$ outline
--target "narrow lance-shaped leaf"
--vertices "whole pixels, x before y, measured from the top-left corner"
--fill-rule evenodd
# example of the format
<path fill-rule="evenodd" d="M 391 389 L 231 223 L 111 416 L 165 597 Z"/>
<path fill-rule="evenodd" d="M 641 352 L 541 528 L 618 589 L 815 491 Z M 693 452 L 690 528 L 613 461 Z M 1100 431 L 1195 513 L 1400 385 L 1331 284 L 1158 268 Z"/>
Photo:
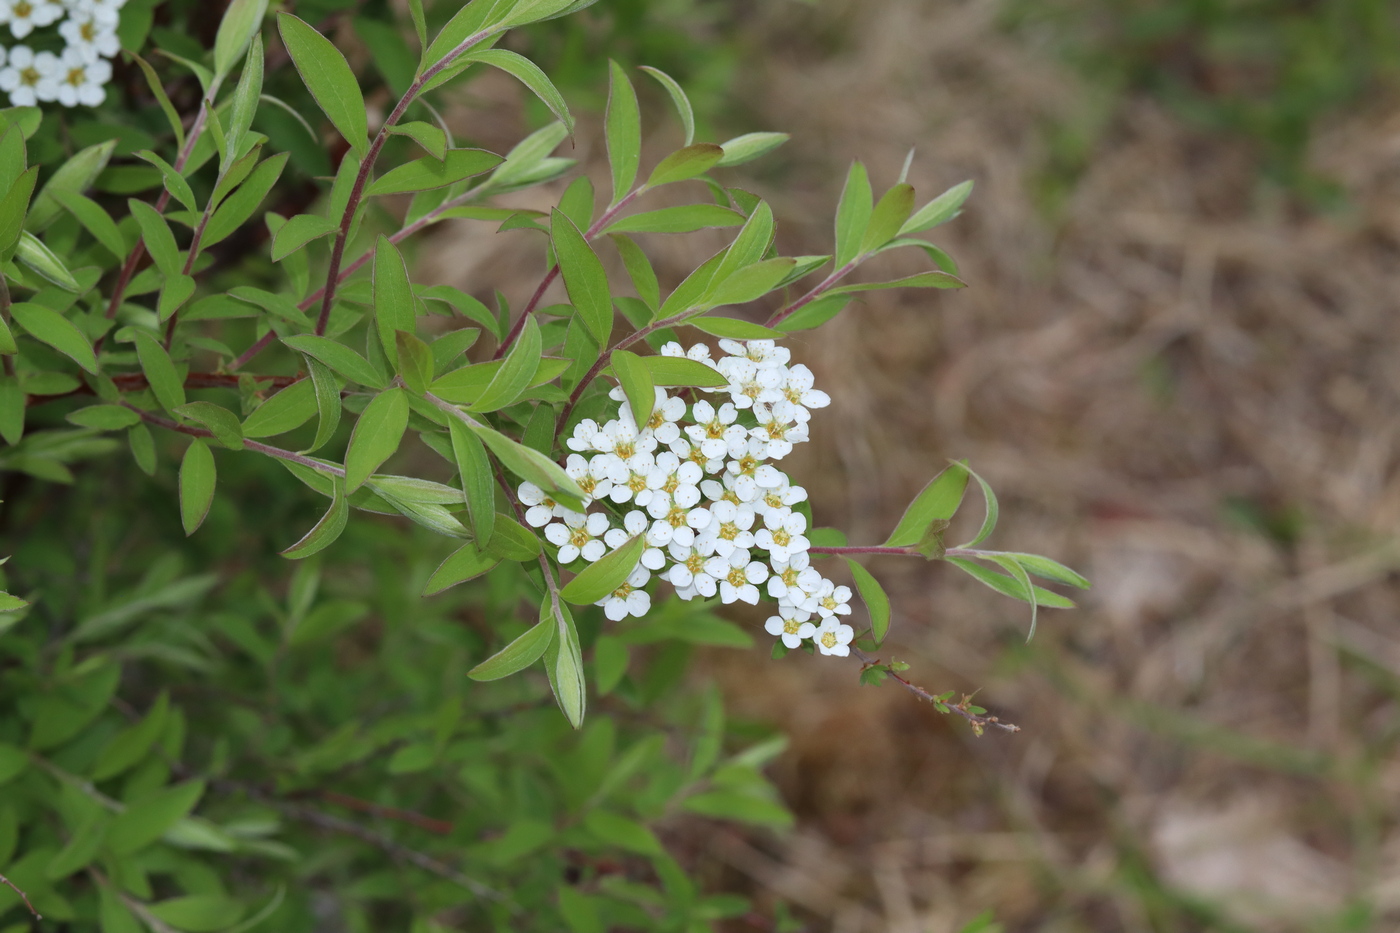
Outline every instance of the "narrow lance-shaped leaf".
<path fill-rule="evenodd" d="M 399 372 L 408 388 L 419 395 L 425 394 L 434 376 L 434 363 L 432 351 L 427 344 L 413 334 L 400 330 L 395 333 L 396 349 L 400 364 Z"/>
<path fill-rule="evenodd" d="M 318 410 L 313 380 L 303 378 L 278 391 L 256 408 L 242 423 L 243 436 L 249 438 L 269 437 L 288 432 L 301 426 L 317 414 Z"/>
<path fill-rule="evenodd" d="M 154 395 L 163 408 L 171 412 L 185 403 L 183 382 L 168 354 L 155 336 L 145 330 L 137 330 L 136 335 L 136 346 L 139 362 Z"/>
<path fill-rule="evenodd" d="M 156 167 L 161 173 L 165 189 L 183 206 L 188 210 L 194 212 L 199 210 L 193 191 L 188 182 L 173 166 L 151 150 L 141 150 L 133 154 Z"/>
<path fill-rule="evenodd" d="M 617 234 L 611 237 L 621 256 L 626 269 L 640 298 L 652 312 L 653 317 L 660 303 L 659 281 L 645 253 L 628 237 Z"/>
<path fill-rule="evenodd" d="M 581 232 L 568 217 L 556 209 L 551 218 L 551 235 L 556 255 L 571 302 L 599 346 L 606 344 L 611 333 L 613 313 L 610 288 L 604 267 Z"/>
<path fill-rule="evenodd" d="M 340 536 L 348 522 L 349 506 L 344 479 L 338 476 L 332 476 L 333 488 L 333 499 L 327 511 L 312 529 L 296 543 L 281 552 L 282 556 L 291 559 L 302 559 L 312 556 L 330 545 Z"/>
<path fill-rule="evenodd" d="M 353 492 L 361 486 L 379 466 L 397 451 L 408 424 L 409 406 L 405 393 L 400 388 L 392 388 L 377 395 L 360 415 L 348 446 L 346 458 L 346 483 L 348 492 Z"/>
<path fill-rule="evenodd" d="M 49 282 L 69 292 L 76 292 L 80 289 L 77 280 L 62 260 L 39 239 L 27 231 L 22 231 L 20 235 L 16 247 L 14 258 Z"/>
<path fill-rule="evenodd" d="M 1013 577 L 1026 593 L 1034 594 L 1036 588 L 1032 583 L 1024 567 L 1016 560 L 1005 555 L 995 555 L 988 558 L 1003 567 Z M 1038 610 L 1038 598 L 1028 599 L 1031 607 L 1031 617 L 1029 629 L 1026 641 L 1029 642 L 1033 637 L 1036 629 Z"/>
<path fill-rule="evenodd" d="M 477 541 L 464 545 L 447 557 L 437 568 L 425 584 L 421 595 L 425 597 L 435 595 L 451 587 L 486 573 L 499 563 L 499 558 L 483 553 Z"/>
<path fill-rule="evenodd" d="M 1030 574 L 1083 589 L 1088 589 L 1092 586 L 1086 578 L 1061 563 L 1040 555 L 1016 552 L 1002 552 L 1005 557 L 1016 560 Z"/>
<path fill-rule="evenodd" d="M 502 163 L 503 157 L 484 149 L 446 149 L 443 158 L 428 156 L 399 166 L 389 171 L 366 188 L 365 195 L 370 196 L 416 192 L 441 188 L 489 171 Z"/>
<path fill-rule="evenodd" d="M 664 87 L 670 96 L 681 120 L 684 131 L 684 143 L 687 147 L 693 142 L 695 131 L 695 125 L 693 109 L 689 100 L 681 86 L 665 72 L 650 66 L 640 66 L 640 70 L 650 75 Z"/>
<path fill-rule="evenodd" d="M 51 194 L 59 190 L 86 191 L 106 167 L 118 141 L 113 139 L 81 150 L 56 170 L 35 199 L 25 219 L 25 229 L 37 233 L 43 231 L 57 216 L 61 209 L 59 203 Z"/>
<path fill-rule="evenodd" d="M 616 350 L 611 357 L 612 367 L 623 389 L 632 412 L 635 423 L 640 429 L 646 427 L 651 416 L 655 401 L 655 391 L 650 372 L 642 358 L 633 353 L 623 350 Z"/>
<path fill-rule="evenodd" d="M 723 148 L 711 143 L 699 143 L 690 145 L 668 155 L 654 168 L 645 185 L 648 189 L 697 177 L 703 174 L 718 163 L 724 154 Z"/>
<path fill-rule="evenodd" d="M 98 370 L 95 354 L 88 339 L 71 321 L 50 308 L 30 302 L 20 302 L 12 305 L 10 309 L 14 321 L 34 338 L 52 347 L 70 358 L 89 373 L 97 374 Z"/>
<path fill-rule="evenodd" d="M 239 450 L 244 448 L 240 421 L 232 412 L 214 403 L 206 401 L 194 401 L 180 406 L 174 411 L 177 415 L 199 423 L 211 431 L 220 444 L 231 449 Z"/>
<path fill-rule="evenodd" d="M 201 250 L 211 247 L 230 235 L 252 217 L 277 181 L 288 160 L 289 153 L 280 152 L 259 163 L 248 176 L 241 186 L 228 197 L 214 213 L 206 227 L 201 241 Z M 248 155 L 253 155 L 259 150 L 255 150 Z"/>
<path fill-rule="evenodd" d="M 873 208 L 873 195 L 865 166 L 856 160 L 851 165 L 839 203 L 836 220 L 836 264 L 839 269 L 857 256 L 866 232 Z"/>
<path fill-rule="evenodd" d="M 339 228 L 337 223 L 320 215 L 310 214 L 301 214 L 290 218 L 278 229 L 271 246 L 271 258 L 273 262 L 279 262 L 303 247 L 308 243 L 334 232 Z"/>
<path fill-rule="evenodd" d="M 363 97 L 355 77 L 343 55 L 331 42 L 312 27 L 292 14 L 278 13 L 278 26 L 285 46 L 303 81 L 322 110 L 360 158 L 364 158 L 368 148 L 367 119 Z"/>
<path fill-rule="evenodd" d="M 1030 602 L 1026 589 L 1019 581 L 1014 578 L 982 566 L 969 559 L 950 557 L 947 562 L 958 567 L 989 587 L 1003 594 L 1024 602 Z M 1034 599 L 1039 606 L 1057 608 L 1073 608 L 1075 604 L 1070 600 L 1058 594 L 1038 586 L 1033 586 Z"/>
<path fill-rule="evenodd" d="M 948 521 L 952 519 L 960 505 L 968 482 L 969 474 L 964 461 L 957 461 L 941 472 L 929 482 L 908 507 L 896 527 L 883 546 L 892 547 L 907 547 L 919 543 L 929 525 L 936 520 Z"/>
<path fill-rule="evenodd" d="M 496 515 L 495 506 L 495 482 L 490 462 L 481 440 L 461 420 L 454 417 L 449 419 L 449 433 L 463 491 L 466 498 L 471 529 L 478 543 L 491 540 Z"/>
<path fill-rule="evenodd" d="M 338 427 L 342 408 L 339 383 L 334 373 L 317 359 L 308 355 L 304 358 L 310 375 L 315 395 L 319 419 L 316 435 L 311 445 L 303 452 L 307 453 L 319 449 L 330 441 Z"/>
<path fill-rule="evenodd" d="M 587 496 L 576 482 L 556 463 L 547 456 L 514 441 L 497 431 L 485 425 L 470 423 L 469 427 L 501 461 L 506 468 L 519 477 L 540 487 L 547 495 L 568 508 L 582 512 L 585 508 L 583 501 Z M 498 515 L 495 522 L 500 525 L 502 517 Z"/>
<path fill-rule="evenodd" d="M 128 206 L 140 229 L 146 249 L 163 274 L 168 277 L 180 274 L 183 263 L 173 235 L 164 217 L 150 205 L 138 199 L 128 200 Z"/>
<path fill-rule="evenodd" d="M 365 359 L 353 350 L 337 341 L 312 335 L 300 335 L 284 338 L 282 342 L 291 349 L 315 358 L 351 382 L 375 389 L 384 389 L 387 384 L 384 380 Z"/>
<path fill-rule="evenodd" d="M 254 34 L 245 59 L 244 67 L 234 94 L 226 136 L 228 159 L 239 156 L 246 135 L 249 131 L 259 103 L 263 83 L 264 69 L 263 46 L 261 36 Z"/>
<path fill-rule="evenodd" d="M 636 178 L 640 160 L 640 112 L 635 92 L 623 68 L 616 62 L 610 60 L 610 86 L 605 121 L 605 137 L 613 184 L 612 204 L 616 204 L 629 192 Z"/>
<path fill-rule="evenodd" d="M 652 384 L 656 386 L 713 388 L 728 385 L 728 377 L 720 373 L 711 366 L 683 357 L 654 355 L 640 358 L 650 374 Z"/>
<path fill-rule="evenodd" d="M 709 228 L 719 228 L 739 226 L 745 222 L 745 216 L 730 208 L 712 204 L 693 204 L 659 209 L 624 217 L 608 225 L 602 232 L 613 234 L 640 232 L 671 233 L 684 233 Z"/>
<path fill-rule="evenodd" d="M 877 249 L 895 238 L 913 208 L 915 192 L 912 186 L 902 183 L 894 186 L 885 193 L 873 210 L 864 235 L 857 252 L 862 255 Z"/>
<path fill-rule="evenodd" d="M 583 672 L 581 651 L 573 619 L 566 605 L 547 599 L 548 614 L 558 623 L 557 636 L 550 644 L 545 655 L 547 671 L 551 687 L 559 704 L 574 729 L 581 728 L 586 706 L 586 692 Z"/>
<path fill-rule="evenodd" d="M 504 678 L 528 667 L 540 658 L 556 637 L 559 628 L 551 612 L 500 651 L 471 669 L 467 676 L 476 681 L 492 681 Z"/>
<path fill-rule="evenodd" d="M 745 163 L 757 159 L 783 145 L 790 137 L 788 133 L 770 132 L 755 132 L 736 137 L 722 144 L 724 155 L 716 167 L 728 167 Z"/>
<path fill-rule="evenodd" d="M 711 290 L 723 283 L 736 272 L 762 260 L 774 238 L 775 224 L 771 208 L 766 202 L 759 202 L 730 246 L 725 252 L 721 261 L 715 271 L 710 284 Z"/>
<path fill-rule="evenodd" d="M 410 333 L 416 332 L 416 306 L 405 262 L 397 247 L 385 236 L 381 235 L 378 240 L 372 272 L 375 324 L 386 356 L 396 371 L 400 368 L 395 333 L 400 330 Z"/>
<path fill-rule="evenodd" d="M 645 547 L 644 535 L 636 535 L 618 548 L 586 567 L 560 591 L 560 596 L 569 602 L 578 605 L 591 605 L 606 597 L 625 583 L 628 577 L 635 568 Z"/>
<path fill-rule="evenodd" d="M 101 206 L 78 192 L 64 190 L 53 193 L 57 201 L 77 219 L 88 232 L 113 256 L 119 261 L 125 259 L 127 251 L 127 245 L 116 224 Z"/>
<path fill-rule="evenodd" d="M 532 316 L 527 318 L 517 340 L 488 384 L 471 406 L 471 411 L 482 412 L 495 411 L 514 403 L 531 384 L 541 363 L 542 336 L 536 319 Z"/>
<path fill-rule="evenodd" d="M 179 472 L 179 492 L 182 523 L 187 536 L 192 535 L 204 521 L 212 501 L 216 483 L 216 470 L 212 453 L 205 442 L 197 438 L 190 443 L 184 454 Z"/>
<path fill-rule="evenodd" d="M 401 135 L 412 139 L 423 149 L 438 160 L 444 159 L 448 146 L 448 140 L 442 128 L 434 124 L 421 121 L 411 121 L 394 125 L 388 128 L 388 132 L 395 135 Z"/>
<path fill-rule="evenodd" d="M 976 479 L 983 493 L 986 511 L 983 523 L 976 536 L 971 540 L 959 546 L 961 548 L 972 548 L 983 542 L 991 534 L 995 527 L 999 516 L 999 506 L 998 501 L 990 485 L 978 474 L 964 464 L 963 468 Z"/>
<path fill-rule="evenodd" d="M 220 23 L 214 46 L 214 74 L 220 79 L 227 75 L 250 42 L 258 33 L 267 10 L 268 0 L 231 0 Z"/>
<path fill-rule="evenodd" d="M 488 49 L 472 53 L 467 57 L 496 67 L 515 77 L 542 101 L 567 129 L 569 134 L 573 133 L 574 122 L 563 97 L 542 69 L 533 62 L 517 53 L 502 49 Z"/>
<path fill-rule="evenodd" d="M 858 590 L 867 607 L 870 616 L 872 636 L 877 643 L 883 641 L 889 629 L 891 610 L 889 598 L 875 577 L 859 564 L 848 558 L 847 561 Z"/>
<path fill-rule="evenodd" d="M 956 185 L 933 200 L 913 214 L 900 228 L 899 235 L 903 236 L 923 231 L 943 223 L 955 217 L 973 189 L 973 182 L 969 180 Z"/>
<path fill-rule="evenodd" d="M 794 259 L 781 257 L 755 263 L 737 271 L 722 282 L 706 297 L 704 304 L 710 307 L 743 304 L 756 300 L 774 290 L 796 264 Z"/>

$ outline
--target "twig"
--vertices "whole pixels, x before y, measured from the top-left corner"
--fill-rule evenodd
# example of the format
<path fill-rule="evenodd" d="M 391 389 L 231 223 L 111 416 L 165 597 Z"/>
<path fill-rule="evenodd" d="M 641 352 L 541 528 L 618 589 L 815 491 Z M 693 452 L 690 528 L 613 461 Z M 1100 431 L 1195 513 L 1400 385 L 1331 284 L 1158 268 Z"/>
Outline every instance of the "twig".
<path fill-rule="evenodd" d="M 296 463 L 329 475 L 343 477 L 347 474 L 343 468 L 321 462 L 301 454 L 245 438 L 242 443 L 247 448 L 272 457 Z M 215 437 L 213 431 L 179 423 L 144 410 L 124 401 L 121 405 L 135 412 L 148 423 L 194 437 L 211 438 Z"/>
<path fill-rule="evenodd" d="M 972 697 L 964 696 L 961 702 L 956 704 L 946 702 L 891 670 L 878 659 L 867 654 L 857 647 L 851 646 L 851 652 L 863 662 L 863 670 L 877 666 L 921 700 L 926 700 L 942 710 L 954 712 L 963 717 L 973 725 L 975 732 L 980 735 L 984 728 L 991 726 L 1013 733 L 1021 731 L 1019 726 L 1009 723 L 1003 723 L 995 716 L 984 716 L 973 713 L 967 708 Z"/>
<path fill-rule="evenodd" d="M 0 882 L 12 889 L 23 901 L 28 910 L 31 912 L 36 920 L 43 920 L 42 916 L 34 908 L 25 892 L 17 886 L 4 875 L 0 875 Z"/>
<path fill-rule="evenodd" d="M 447 835 L 453 833 L 454 825 L 450 822 L 429 817 L 415 812 L 377 804 L 331 790 L 320 790 L 313 793 L 328 802 L 371 815 L 406 823 L 439 835 Z"/>

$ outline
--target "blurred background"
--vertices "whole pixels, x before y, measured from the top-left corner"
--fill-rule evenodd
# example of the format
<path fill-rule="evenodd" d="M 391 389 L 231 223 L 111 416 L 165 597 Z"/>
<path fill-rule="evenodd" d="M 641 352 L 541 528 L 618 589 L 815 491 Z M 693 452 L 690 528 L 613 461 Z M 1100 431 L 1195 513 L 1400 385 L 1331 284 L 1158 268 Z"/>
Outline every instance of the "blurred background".
<path fill-rule="evenodd" d="M 933 238 L 958 260 L 970 288 L 955 293 L 874 292 L 823 329 L 790 341 L 833 398 L 789 470 L 810 489 L 818 522 L 847 529 L 853 544 L 881 542 L 915 492 L 950 458 L 967 458 L 1001 494 L 1004 518 L 989 546 L 1051 554 L 1095 581 L 1078 610 L 1045 611 L 1029 644 L 1026 611 L 943 565 L 886 558 L 869 561 L 896 606 L 887 653 L 911 664 L 915 684 L 968 693 L 1022 732 L 977 737 L 895 686 L 858 687 L 858 663 L 796 654 L 775 663 L 762 651 L 708 654 L 697 676 L 721 683 L 734 715 L 781 726 L 793 740 L 775 771 L 799 822 L 791 834 L 743 834 L 727 828 L 691 841 L 717 883 L 788 901 L 811 930 L 946 933 L 989 909 L 1007 931 L 1382 931 L 1400 929 L 1400 707 L 1396 472 L 1400 259 L 1400 12 L 1383 0 L 822 0 L 818 2 L 599 4 L 584 25 L 532 36 L 549 71 L 577 75 L 574 96 L 602 103 L 598 49 L 668 68 L 694 91 L 712 138 L 775 128 L 794 138 L 739 182 L 774 202 L 783 254 L 827 253 L 839 186 L 851 159 L 864 160 L 878 190 L 895 182 L 908 149 L 920 202 L 966 178 L 977 185 L 963 215 Z M 516 262 L 508 239 L 465 225 L 445 230 L 420 253 L 420 273 L 469 288 L 476 269 Z M 659 94 L 649 94 L 652 154 L 676 147 L 680 135 Z M 679 276 L 703 250 L 695 237 L 648 242 Z M 570 155 L 603 166 L 596 117 Z M 516 87 L 481 79 L 476 103 L 516 100 Z M 897 256 L 876 272 L 910 274 L 923 266 Z M 503 121 L 503 144 L 522 128 Z"/>

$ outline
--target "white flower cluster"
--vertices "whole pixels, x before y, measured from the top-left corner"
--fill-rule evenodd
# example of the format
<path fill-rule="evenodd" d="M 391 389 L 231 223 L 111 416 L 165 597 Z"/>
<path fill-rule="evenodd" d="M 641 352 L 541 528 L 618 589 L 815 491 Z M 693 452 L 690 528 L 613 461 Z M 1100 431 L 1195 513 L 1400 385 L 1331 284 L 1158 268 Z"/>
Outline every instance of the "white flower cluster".
<path fill-rule="evenodd" d="M 57 102 L 67 107 L 100 105 L 106 98 L 105 85 L 113 76 L 109 59 L 118 53 L 120 45 L 116 32 L 120 9 L 127 0 L 0 0 L 0 28 L 7 24 L 14 39 L 25 40 L 35 29 L 55 25 L 65 45 L 60 52 L 36 51 L 28 45 L 0 46 L 0 90 L 7 93 L 13 106 L 32 106 L 40 102 Z"/>
<path fill-rule="evenodd" d="M 809 638 L 823 654 L 847 656 L 854 631 L 840 619 L 850 612 L 850 589 L 827 580 L 809 563 L 806 515 L 794 509 L 808 494 L 774 465 L 808 437 L 809 410 L 829 405 L 829 395 L 813 388 L 813 374 L 804 364 L 788 365 L 790 353 L 770 340 L 736 341 L 719 340 L 725 356 L 716 360 L 702 343 L 685 350 L 674 341 L 660 348 L 663 355 L 680 356 L 711 366 L 729 380 L 726 386 L 688 391 L 711 393 L 721 398 L 688 402 L 657 388 L 652 416 L 640 428 L 620 386 L 610 396 L 621 404 L 616 418 L 600 425 L 589 418 L 579 423 L 566 443 L 571 451 L 564 469 L 601 509 L 578 514 L 552 501 L 535 485 L 524 483 L 519 498 L 529 507 L 525 519 L 559 549 L 559 562 L 594 561 L 641 533 L 647 545 L 640 562 L 624 584 L 599 603 L 611 621 L 647 613 L 651 598 L 644 588 L 653 576 L 670 583 L 682 599 L 719 597 L 722 602 L 758 603 L 761 585 L 779 607 L 765 627 L 791 650 Z"/>

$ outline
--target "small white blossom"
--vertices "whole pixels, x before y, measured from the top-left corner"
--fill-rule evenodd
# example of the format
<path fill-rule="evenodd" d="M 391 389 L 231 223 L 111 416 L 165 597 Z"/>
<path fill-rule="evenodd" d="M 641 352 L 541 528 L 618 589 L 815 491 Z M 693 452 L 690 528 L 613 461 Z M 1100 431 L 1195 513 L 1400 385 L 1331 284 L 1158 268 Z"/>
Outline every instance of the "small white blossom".
<path fill-rule="evenodd" d="M 794 610 L 782 614 L 769 617 L 764 626 L 769 634 L 780 637 L 785 647 L 789 649 L 797 649 L 803 640 L 812 638 L 818 629 L 809 621 L 811 613 Z"/>
<path fill-rule="evenodd" d="M 693 405 L 692 416 L 696 423 L 684 429 L 693 444 L 698 444 L 708 460 L 739 455 L 738 450 L 748 436 L 748 432 L 743 426 L 735 424 L 738 412 L 734 404 L 722 403 L 717 410 L 710 402 L 702 400 Z"/>
<path fill-rule="evenodd" d="M 648 475 L 647 486 L 655 492 L 654 500 L 664 498 L 668 506 L 672 503 L 687 509 L 698 503 L 702 497 L 699 487 L 703 474 L 702 468 L 690 461 L 683 462 L 673 452 L 665 451 L 656 456 L 653 468 Z"/>
<path fill-rule="evenodd" d="M 603 498 L 609 494 L 613 484 L 609 477 L 615 457 L 610 454 L 598 454 L 589 459 L 580 454 L 569 454 L 564 468 L 567 475 L 576 482 L 586 495 L 585 505 L 590 501 Z"/>
<path fill-rule="evenodd" d="M 38 101 L 56 99 L 52 95 L 56 90 L 49 79 L 60 65 L 57 57 L 48 52 L 34 53 L 28 46 L 18 45 L 10 49 L 6 66 L 0 72 L 0 89 L 8 93 L 12 104 L 16 106 L 34 106 Z"/>
<path fill-rule="evenodd" d="M 610 529 L 604 536 L 604 540 L 610 550 L 616 550 L 624 545 L 627 541 L 636 536 L 647 533 L 650 529 L 650 523 L 644 513 L 638 510 L 631 510 L 623 517 L 623 527 Z M 654 570 L 659 570 L 665 566 L 665 555 L 657 546 L 644 549 L 640 559 L 641 566 Z"/>
<path fill-rule="evenodd" d="M 762 491 L 752 476 L 744 476 L 726 472 L 720 480 L 704 480 L 700 487 L 705 496 L 712 501 L 728 501 L 736 505 L 748 505 L 757 510 L 755 503 L 759 500 Z"/>
<path fill-rule="evenodd" d="M 766 364 L 772 366 L 786 366 L 790 358 L 790 350 L 776 345 L 775 341 L 770 339 L 761 339 L 746 341 L 739 341 L 731 339 L 720 339 L 719 344 L 721 349 L 732 356 L 741 357 L 758 364 Z"/>
<path fill-rule="evenodd" d="M 643 588 L 650 579 L 650 572 L 645 568 L 639 566 L 633 570 L 624 583 L 596 604 L 603 607 L 606 618 L 612 621 L 620 621 L 629 616 L 642 617 L 649 611 L 651 604 L 651 597 Z"/>
<path fill-rule="evenodd" d="M 807 420 L 801 416 L 809 409 L 827 407 L 830 403 L 830 396 L 824 391 L 813 389 L 814 377 L 810 369 L 804 364 L 798 364 L 788 369 L 786 381 L 781 390 L 784 399 L 799 408 L 799 420 Z"/>
<path fill-rule="evenodd" d="M 751 560 L 749 551 L 744 548 L 735 548 L 726 556 L 717 554 L 706 563 L 705 571 L 720 580 L 719 590 L 722 603 L 727 604 L 740 600 L 755 606 L 761 594 L 756 584 L 764 582 L 768 578 L 769 568 L 760 561 Z"/>
<path fill-rule="evenodd" d="M 740 476 L 751 477 L 759 487 L 766 489 L 781 485 L 785 478 L 784 474 L 774 466 L 764 462 L 767 455 L 767 443 L 761 439 L 749 438 L 742 452 L 726 463 L 727 472 Z"/>
<path fill-rule="evenodd" d="M 824 619 L 831 619 L 837 614 L 850 614 L 852 610 L 848 603 L 852 595 L 850 588 L 845 586 L 838 586 L 828 579 L 823 579 L 819 588 L 813 596 L 816 602 L 815 609 Z"/>
<path fill-rule="evenodd" d="M 761 494 L 753 500 L 753 508 L 761 517 L 765 517 L 769 511 L 777 509 L 790 511 L 792 506 L 807 499 L 807 493 L 804 487 L 792 485 L 789 478 L 784 474 L 778 484 L 761 490 Z"/>
<path fill-rule="evenodd" d="M 647 534 L 647 542 L 656 547 L 664 547 L 673 543 L 685 546 L 693 545 L 697 531 L 706 528 L 712 520 L 711 512 L 704 508 L 688 508 L 668 501 L 665 497 L 657 496 L 650 503 L 647 511 L 655 520 Z"/>
<path fill-rule="evenodd" d="M 772 574 L 767 581 L 767 591 L 770 597 L 789 604 L 808 613 L 815 612 L 817 603 L 815 595 L 820 589 L 824 579 L 816 569 L 810 566 L 810 557 L 806 551 L 798 551 L 785 560 L 770 559 Z"/>
<path fill-rule="evenodd" d="M 0 0 L 0 23 L 8 23 L 15 38 L 22 39 L 29 35 L 35 28 L 49 25 L 62 17 L 65 11 L 62 5 L 51 0 Z"/>
<path fill-rule="evenodd" d="M 585 452 L 603 450 L 595 445 L 595 437 L 601 429 L 594 419 L 584 419 L 575 426 L 573 434 L 566 442 L 569 449 L 581 453 Z"/>
<path fill-rule="evenodd" d="M 727 388 L 734 406 L 741 409 L 752 407 L 755 402 L 775 402 L 783 399 L 779 388 L 785 382 L 785 370 L 779 366 L 756 363 L 746 358 L 730 356 L 722 360 L 719 365 L 720 371 L 731 381 Z"/>
<path fill-rule="evenodd" d="M 823 655 L 831 655 L 844 657 L 850 654 L 849 644 L 854 639 L 854 631 L 851 626 L 841 623 L 834 617 L 823 618 L 821 625 L 814 632 L 813 639 Z"/>
<path fill-rule="evenodd" d="M 656 493 L 649 485 L 649 479 L 656 465 L 655 458 L 649 453 L 642 453 L 625 460 L 615 456 L 609 466 L 610 472 L 609 477 L 613 484 L 608 496 L 615 503 L 633 502 L 639 507 L 645 507 Z"/>
<path fill-rule="evenodd" d="M 707 548 L 712 548 L 717 555 L 727 558 L 733 551 L 746 549 L 753 546 L 754 537 L 750 530 L 755 521 L 755 515 L 751 508 L 721 499 L 710 507 L 711 520 L 696 540 L 704 542 Z"/>
<path fill-rule="evenodd" d="M 770 459 L 781 459 L 792 451 L 794 444 L 805 442 L 809 438 L 807 424 L 796 419 L 796 407 L 784 400 L 770 404 L 756 403 L 753 407 L 754 415 L 759 425 L 750 430 L 750 436 L 765 443 L 765 456 Z"/>
<path fill-rule="evenodd" d="M 680 429 L 676 422 L 686 415 L 686 406 L 684 400 L 679 397 L 669 397 L 661 388 L 654 388 L 655 395 L 653 409 L 646 426 L 660 444 L 670 444 L 680 436 Z M 609 393 L 611 399 L 621 402 L 618 419 L 636 424 L 635 414 L 621 386 L 616 386 Z"/>
<path fill-rule="evenodd" d="M 110 58 L 116 55 L 120 48 L 120 43 L 115 30 L 116 22 L 104 23 L 95 11 L 83 12 L 72 12 L 68 19 L 59 25 L 59 33 L 67 42 L 69 48 L 79 51 L 87 61 L 95 61 L 100 57 Z"/>
<path fill-rule="evenodd" d="M 583 514 L 569 511 L 564 515 L 562 523 L 558 522 L 547 525 L 544 529 L 544 535 L 549 541 L 559 547 L 558 559 L 561 564 L 568 564 L 581 556 L 588 562 L 596 561 L 606 553 L 607 549 L 604 541 L 599 539 L 609 530 L 610 523 L 607 515 L 601 513 Z"/>
<path fill-rule="evenodd" d="M 66 107 L 101 105 L 106 98 L 105 85 L 111 77 L 112 71 L 110 63 L 104 59 L 87 60 L 83 52 L 70 47 L 64 50 L 59 66 L 47 80 L 55 84 L 54 97 Z"/>
<path fill-rule="evenodd" d="M 529 507 L 525 513 L 526 522 L 532 527 L 542 527 L 556 517 L 563 517 L 568 510 L 545 494 L 543 490 L 531 483 L 525 482 L 519 486 L 518 495 L 521 503 Z"/>
<path fill-rule="evenodd" d="M 807 523 L 805 514 L 790 512 L 784 515 L 778 510 L 772 510 L 764 518 L 764 527 L 754 534 L 755 545 L 759 548 L 768 551 L 774 561 L 788 561 L 794 554 L 806 552 L 810 546 L 810 542 L 804 535 Z"/>
<path fill-rule="evenodd" d="M 119 11 L 125 4 L 127 0 L 70 0 L 70 6 L 74 12 L 84 15 L 90 15 L 102 23 L 115 27 L 119 19 Z"/>
<path fill-rule="evenodd" d="M 629 415 L 628 419 L 617 419 L 611 420 L 595 433 L 592 438 L 595 449 L 613 454 L 626 463 L 639 455 L 652 453 L 657 448 L 657 440 L 648 429 L 638 430 Z"/>
<path fill-rule="evenodd" d="M 705 569 L 712 554 L 697 547 L 686 546 L 673 542 L 668 549 L 670 556 L 675 562 L 660 576 L 670 582 L 676 589 L 677 595 L 686 601 L 696 597 L 709 598 L 715 596 L 718 590 L 718 580 Z"/>
<path fill-rule="evenodd" d="M 660 354 L 665 356 L 686 358 L 715 368 L 716 364 L 712 359 L 709 347 L 702 343 L 694 345 L 687 349 L 683 348 L 677 341 L 669 341 L 660 348 Z M 712 389 L 706 389 L 702 388 L 701 391 L 715 391 Z"/>

